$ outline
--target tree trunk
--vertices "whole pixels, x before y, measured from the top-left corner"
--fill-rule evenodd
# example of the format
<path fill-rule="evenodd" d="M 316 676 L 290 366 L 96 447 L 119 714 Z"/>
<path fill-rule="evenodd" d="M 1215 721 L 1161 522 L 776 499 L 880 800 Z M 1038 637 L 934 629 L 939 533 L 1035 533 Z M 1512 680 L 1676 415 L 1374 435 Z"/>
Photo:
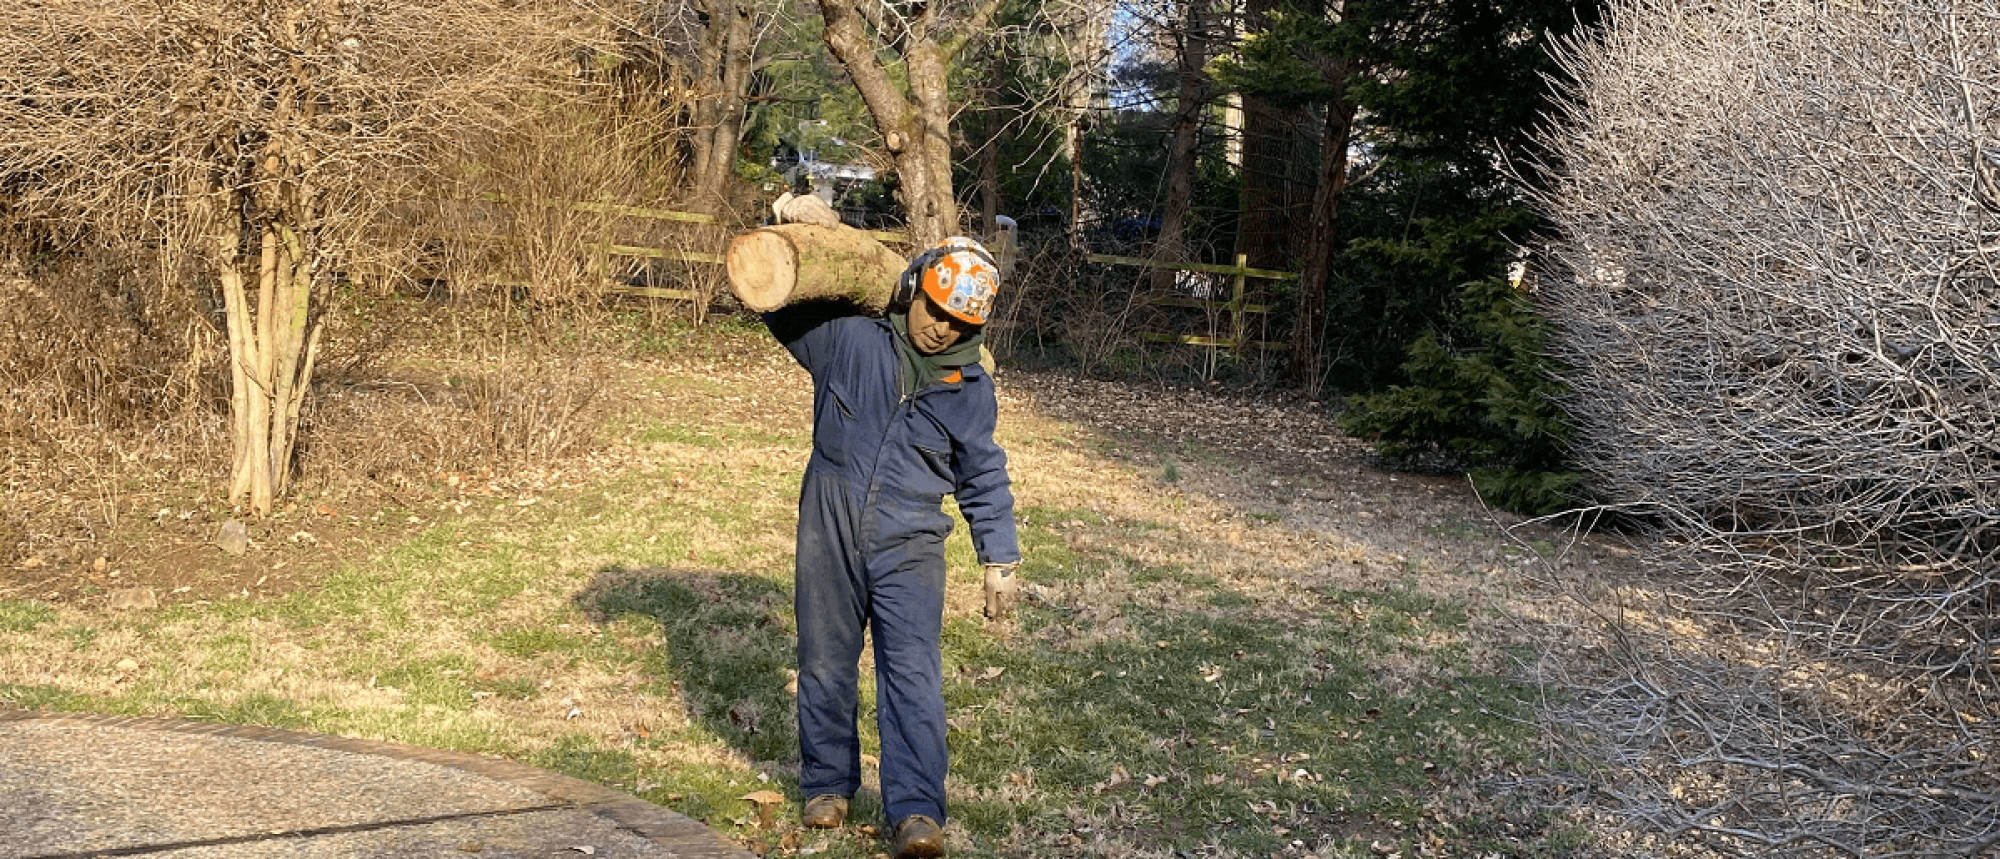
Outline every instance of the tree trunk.
<path fill-rule="evenodd" d="M 1063 154 L 1069 166 L 1070 192 L 1067 235 L 1071 251 L 1082 252 L 1085 244 L 1082 230 L 1087 214 L 1084 207 L 1082 155 L 1083 124 L 1101 95 L 1100 85 L 1110 64 L 1105 46 L 1117 4 L 1106 0 L 1087 0 L 1065 6 L 1067 16 L 1058 24 L 1059 30 L 1072 36 L 1062 41 L 1067 51 L 1065 58 L 1070 71 L 1063 81 L 1061 94 L 1064 120 Z"/>
<path fill-rule="evenodd" d="M 721 100 L 711 88 L 719 83 L 726 50 L 728 7 L 734 6 L 734 0 L 711 0 L 700 5 L 706 21 L 698 39 L 691 76 L 692 100 L 689 119 L 692 130 L 690 137 L 690 170 L 697 208 L 708 206 L 712 201 L 702 195 L 706 179 L 712 172 L 712 165 L 716 159 L 714 128 L 718 126 L 721 113 Z"/>
<path fill-rule="evenodd" d="M 1334 77 L 1341 96 L 1328 104 L 1321 139 L 1318 182 L 1313 199 L 1306 248 L 1300 272 L 1296 314 L 1290 344 L 1291 359 L 1288 373 L 1290 385 L 1315 395 L 1319 392 L 1325 329 L 1326 299 L 1333 251 L 1338 235 L 1339 208 L 1348 183 L 1349 149 L 1357 107 L 1346 100 L 1343 71 Z"/>
<path fill-rule="evenodd" d="M 756 229 L 733 239 L 726 252 L 726 270 L 732 291 L 748 309 L 761 312 L 774 310 L 798 301 L 817 299 L 847 300 L 873 313 L 884 309 L 907 261 L 864 232 L 846 227 L 830 227 L 813 224 L 786 224 Z"/>
<path fill-rule="evenodd" d="M 927 9 L 910 25 L 912 32 L 895 43 L 905 65 L 908 95 L 878 60 L 877 44 L 859 10 L 848 0 L 819 0 L 826 27 L 823 39 L 854 81 L 891 154 L 900 182 L 899 196 L 905 208 L 913 245 L 921 249 L 959 231 L 959 217 L 952 185 L 950 122 L 952 111 L 948 90 L 948 52 L 928 30 L 935 11 Z"/>
<path fill-rule="evenodd" d="M 926 248 L 961 230 L 951 173 L 952 149 L 949 122 L 953 111 L 948 92 L 949 70 L 946 55 L 935 44 L 923 43 L 912 47 L 906 54 L 915 109 L 910 133 L 918 145 L 895 157 L 903 180 L 903 201 L 910 214 L 913 247 Z M 910 182 L 912 172 L 923 177 L 919 183 Z"/>
<path fill-rule="evenodd" d="M 1247 93 L 1242 96 L 1242 124 L 1239 173 L 1238 220 L 1235 250 L 1250 267 L 1276 269 L 1284 267 L 1282 250 L 1286 221 L 1279 204 L 1282 199 L 1283 180 L 1282 165 L 1275 157 L 1282 152 L 1283 141 L 1278 138 L 1280 112 L 1266 99 Z"/>
<path fill-rule="evenodd" d="M 999 172 L 998 168 L 1000 141 L 1004 120 L 999 109 L 988 105 L 981 113 L 983 142 L 978 152 L 978 193 L 980 204 L 980 226 L 982 234 L 990 239 L 999 233 L 997 222 L 1000 208 Z"/>
<path fill-rule="evenodd" d="M 1204 70 L 1211 49 L 1210 18 L 1206 0 L 1184 0 L 1186 7 L 1178 61 L 1179 95 L 1172 125 L 1168 161 L 1168 181 L 1160 229 L 1151 256 L 1157 260 L 1171 262 L 1187 261 L 1189 254 L 1185 241 L 1186 214 L 1190 205 L 1198 156 L 1199 133 L 1211 95 L 1209 80 Z M 1152 281 L 1155 291 L 1167 291 L 1174 284 L 1175 271 L 1168 269 L 1154 269 Z"/>
<path fill-rule="evenodd" d="M 703 73 L 703 83 L 714 88 L 699 99 L 695 146 L 693 194 L 696 207 L 712 214 L 717 213 L 725 200 L 728 179 L 732 174 L 743 127 L 748 86 L 754 62 L 753 8 L 739 0 L 712 0 L 708 28 L 703 37 L 699 65 Z"/>
<path fill-rule="evenodd" d="M 320 326 L 308 323 L 311 269 L 297 232 L 282 225 L 268 225 L 262 229 L 257 258 L 257 302 L 253 309 L 243 268 L 248 263 L 238 252 L 236 237 L 219 238 L 219 273 L 223 288 L 230 355 L 233 465 L 227 498 L 231 504 L 246 503 L 257 515 L 270 515 L 275 500 L 287 491 L 300 410 L 316 358 Z"/>
<path fill-rule="evenodd" d="M 1262 95 L 1248 91 L 1241 95 L 1242 126 L 1240 140 L 1238 218 L 1235 252 L 1254 268 L 1287 269 L 1297 264 L 1301 231 L 1289 228 L 1307 208 L 1308 201 L 1299 198 L 1312 187 L 1312 177 L 1303 175 L 1300 166 L 1301 130 L 1309 124 L 1310 113 L 1302 108 L 1283 108 Z M 1250 38 L 1268 32 L 1273 12 L 1285 9 L 1301 15 L 1319 15 L 1322 4 L 1316 0 L 1244 0 L 1243 35 Z"/>
<path fill-rule="evenodd" d="M 1070 182 L 1070 202 L 1066 232 L 1070 249 L 1079 252 L 1084 249 L 1083 234 L 1083 172 L 1081 164 L 1081 130 L 1079 121 L 1074 121 L 1065 129 L 1065 152 L 1069 162 Z"/>

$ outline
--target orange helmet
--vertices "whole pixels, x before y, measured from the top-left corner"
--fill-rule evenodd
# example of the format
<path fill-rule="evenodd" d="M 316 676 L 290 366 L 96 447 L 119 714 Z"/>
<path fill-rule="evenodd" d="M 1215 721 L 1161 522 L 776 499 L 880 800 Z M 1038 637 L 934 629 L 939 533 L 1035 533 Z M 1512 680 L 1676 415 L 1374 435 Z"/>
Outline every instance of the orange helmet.
<path fill-rule="evenodd" d="M 954 237 L 945 240 L 916 258 L 905 271 L 898 285 L 897 301 L 904 304 L 914 301 L 919 290 L 950 315 L 971 324 L 983 326 L 999 284 L 999 268 L 990 253 L 978 241 L 963 237 Z"/>

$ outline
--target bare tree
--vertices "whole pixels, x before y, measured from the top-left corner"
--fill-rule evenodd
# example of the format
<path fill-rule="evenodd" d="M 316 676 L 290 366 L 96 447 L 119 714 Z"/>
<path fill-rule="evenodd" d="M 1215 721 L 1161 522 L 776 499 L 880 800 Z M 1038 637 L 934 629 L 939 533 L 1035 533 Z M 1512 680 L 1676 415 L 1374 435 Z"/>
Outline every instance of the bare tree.
<path fill-rule="evenodd" d="M 1067 163 L 1073 217 L 1081 195 L 1081 126 L 1095 99 L 1102 98 L 1112 47 L 1106 37 L 1114 6 L 1112 0 L 1039 0 L 1013 6 L 996 20 L 977 57 L 958 71 L 964 102 L 960 115 L 972 117 L 965 144 L 971 153 L 974 188 L 960 192 L 960 200 L 976 200 L 979 227 L 990 237 L 997 232 L 995 221 L 1010 205 L 1003 197 L 1002 171 L 1012 177 L 1006 188 L 1034 187 L 1049 179 L 1056 165 Z"/>
<path fill-rule="evenodd" d="M 1548 137 L 1556 180 L 1542 201 L 1560 229 L 1541 286 L 1572 388 L 1582 459 L 1612 500 L 1653 517 L 1672 552 L 1662 560 L 1721 577 L 1696 603 L 1776 642 L 1761 670 L 1667 667 L 1596 703 L 1618 713 L 1616 734 L 1653 743 L 1650 753 L 1687 773 L 1622 793 L 1627 820 L 1704 847 L 1708 855 L 1973 856 L 2000 845 L 2000 781 L 1979 750 L 1995 748 L 2000 699 L 1994 676 L 2000 613 L 2000 223 L 2000 5 L 1990 0 L 1919 0 L 1894 4 L 1769 0 L 1750 4 L 1613 0 L 1606 32 L 1562 51 L 1576 82 L 1561 127 Z M 1803 702 L 1800 677 L 1847 690 L 1845 719 Z"/>
<path fill-rule="evenodd" d="M 960 225 L 952 178 L 952 120 L 955 112 L 949 95 L 950 69 L 964 48 L 985 31 L 999 5 L 999 0 L 977 0 L 973 5 L 943 2 L 910 5 L 882 0 L 819 0 L 827 45 L 855 83 L 896 166 L 913 240 L 921 247 L 958 232 Z"/>
<path fill-rule="evenodd" d="M 1082 250 L 1084 213 L 1083 195 L 1082 144 L 1084 121 L 1104 92 L 1111 52 L 1108 38 L 1115 6 L 1111 0 L 1078 0 L 1052 5 L 1051 29 L 1056 38 L 1057 49 L 1051 52 L 1064 60 L 1066 71 L 1055 90 L 1052 108 L 1058 117 L 1063 136 L 1061 151 L 1070 171 L 1069 182 L 1068 240 L 1071 250 Z"/>
<path fill-rule="evenodd" d="M 1226 40 L 1222 10 L 1213 7 L 1209 0 L 1180 0 L 1179 25 L 1166 34 L 1173 42 L 1171 55 L 1175 70 L 1177 94 L 1169 132 L 1166 186 L 1158 235 L 1151 253 L 1157 259 L 1174 262 L 1188 261 L 1189 251 L 1186 239 L 1186 216 L 1193 198 L 1200 134 L 1213 104 L 1217 88 L 1206 70 L 1217 42 Z M 1152 288 L 1163 293 L 1172 288 L 1176 273 L 1170 269 L 1156 269 L 1152 276 Z"/>
<path fill-rule="evenodd" d="M 227 496 L 265 514 L 286 489 L 301 402 L 313 375 L 326 296 L 342 268 L 366 251 L 384 213 L 416 192 L 435 151 L 455 146 L 463 130 L 500 124 L 527 83 L 557 73 L 586 20 L 571 3 L 452 0 L 418 4 L 312 0 L 170 0 L 138 5 L 65 0 L 0 0 L 0 170 L 18 216 L 88 222 L 103 232 L 159 246 L 170 260 L 165 273 L 188 266 L 205 273 L 226 308 L 234 458 Z"/>
<path fill-rule="evenodd" d="M 639 0 L 637 10 L 616 17 L 630 23 L 622 29 L 621 68 L 631 69 L 633 95 L 680 108 L 685 114 L 670 131 L 685 142 L 690 206 L 715 215 L 726 209 L 727 189 L 742 139 L 756 73 L 771 61 L 765 49 L 770 32 L 785 16 L 785 11 L 755 0 Z"/>

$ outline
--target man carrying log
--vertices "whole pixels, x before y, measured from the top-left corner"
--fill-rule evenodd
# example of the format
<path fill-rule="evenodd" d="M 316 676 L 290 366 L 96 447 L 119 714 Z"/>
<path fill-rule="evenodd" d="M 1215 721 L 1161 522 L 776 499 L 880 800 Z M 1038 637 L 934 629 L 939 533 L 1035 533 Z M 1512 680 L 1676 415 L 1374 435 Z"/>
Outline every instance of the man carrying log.
<path fill-rule="evenodd" d="M 798 701 L 804 826 L 839 828 L 861 781 L 858 732 L 858 664 L 865 628 L 874 636 L 882 796 L 896 859 L 944 856 L 946 737 L 940 646 L 946 572 L 944 544 L 953 524 L 941 507 L 944 494 L 954 494 L 986 574 L 988 616 L 999 617 L 1010 609 L 1020 557 L 1005 453 L 993 440 L 997 409 L 993 380 L 979 363 L 983 326 L 998 286 L 998 267 L 983 247 L 968 238 L 952 238 L 919 256 L 904 269 L 881 317 L 856 311 L 851 302 L 795 301 L 764 316 L 769 329 L 814 378 L 814 444 L 800 495 L 796 567 Z"/>

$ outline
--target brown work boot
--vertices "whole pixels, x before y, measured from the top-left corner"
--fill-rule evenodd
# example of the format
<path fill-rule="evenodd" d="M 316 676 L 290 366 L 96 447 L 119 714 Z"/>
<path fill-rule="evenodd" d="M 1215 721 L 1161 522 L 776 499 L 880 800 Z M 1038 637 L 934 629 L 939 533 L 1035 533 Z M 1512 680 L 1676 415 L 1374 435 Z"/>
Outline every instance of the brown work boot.
<path fill-rule="evenodd" d="M 896 825 L 892 842 L 891 856 L 895 859 L 934 859 L 945 855 L 945 838 L 940 826 L 932 819 L 923 815 L 911 815 L 904 818 Z"/>
<path fill-rule="evenodd" d="M 802 825 L 807 828 L 824 829 L 834 829 L 842 826 L 847 815 L 849 804 L 848 798 L 832 794 L 823 794 L 811 798 L 803 807 L 801 819 Z"/>

